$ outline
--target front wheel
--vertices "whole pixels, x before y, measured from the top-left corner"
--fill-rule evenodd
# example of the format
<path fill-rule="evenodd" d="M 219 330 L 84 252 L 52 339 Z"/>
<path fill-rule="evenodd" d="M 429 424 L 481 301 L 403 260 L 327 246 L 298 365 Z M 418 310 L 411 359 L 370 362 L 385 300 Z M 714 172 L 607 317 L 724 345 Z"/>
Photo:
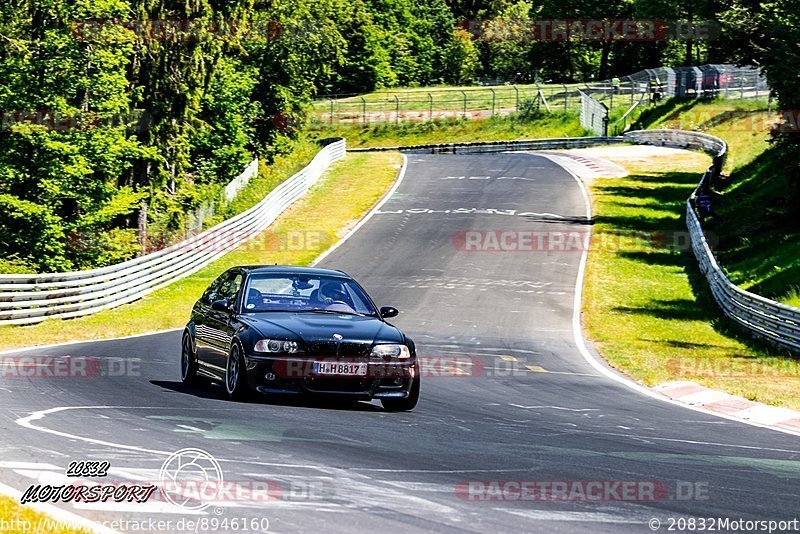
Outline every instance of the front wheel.
<path fill-rule="evenodd" d="M 244 359 L 239 349 L 238 345 L 234 345 L 231 350 L 226 367 L 225 382 L 225 386 L 228 397 L 232 400 L 243 400 L 247 398 L 248 394 L 248 387 L 246 381 L 246 372 Z"/>
<path fill-rule="evenodd" d="M 185 332 L 182 339 L 181 360 L 181 380 L 186 385 L 194 385 L 197 381 L 197 357 L 194 350 L 194 346 L 189 332 Z"/>
<path fill-rule="evenodd" d="M 420 393 L 420 378 L 418 374 L 414 379 L 409 395 L 409 396 L 403 399 L 395 399 L 389 398 L 381 400 L 381 404 L 386 411 L 398 412 L 403 411 L 409 411 L 414 409 L 418 402 Z"/>

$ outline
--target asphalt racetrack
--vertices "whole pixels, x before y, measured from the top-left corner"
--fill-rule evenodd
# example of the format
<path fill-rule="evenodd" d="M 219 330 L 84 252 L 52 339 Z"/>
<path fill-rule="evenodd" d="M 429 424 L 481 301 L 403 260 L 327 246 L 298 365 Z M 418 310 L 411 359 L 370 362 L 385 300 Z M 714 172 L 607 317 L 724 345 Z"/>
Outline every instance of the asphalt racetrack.
<path fill-rule="evenodd" d="M 30 351 L 26 354 L 96 359 L 106 371 L 93 378 L 7 378 L 0 380 L 0 481 L 21 491 L 33 483 L 65 484 L 65 468 L 74 459 L 110 461 L 109 482 L 156 481 L 163 461 L 177 450 L 194 446 L 219 459 L 225 480 L 255 493 L 268 486 L 268 502 L 236 494 L 205 510 L 183 510 L 159 498 L 143 504 L 105 503 L 62 506 L 94 521 L 168 519 L 176 531 L 179 519 L 266 519 L 271 532 L 620 532 L 689 531 L 686 518 L 791 520 L 800 510 L 800 442 L 793 436 L 714 417 L 642 395 L 591 366 L 576 345 L 573 324 L 575 289 L 583 253 L 579 240 L 590 230 L 585 199 L 577 180 L 550 160 L 530 153 L 489 155 L 410 155 L 406 176 L 392 197 L 350 238 L 323 260 L 320 266 L 344 270 L 359 280 L 379 305 L 397 306 L 402 314 L 392 321 L 414 337 L 423 360 L 422 398 L 415 412 L 387 414 L 375 402 L 352 406 L 270 400 L 252 404 L 228 402 L 221 387 L 184 388 L 179 381 L 180 332 Z"/>

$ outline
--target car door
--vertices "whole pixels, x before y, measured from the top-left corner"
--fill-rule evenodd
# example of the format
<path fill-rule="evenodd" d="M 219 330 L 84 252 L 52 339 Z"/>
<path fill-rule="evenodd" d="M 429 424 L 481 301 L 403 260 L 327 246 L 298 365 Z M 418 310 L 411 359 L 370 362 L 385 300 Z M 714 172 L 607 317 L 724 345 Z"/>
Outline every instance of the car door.
<path fill-rule="evenodd" d="M 197 356 L 201 371 L 206 371 L 206 365 L 211 357 L 211 337 L 208 331 L 208 315 L 212 311 L 211 304 L 215 300 L 220 287 L 229 275 L 229 272 L 225 272 L 216 279 L 207 289 L 198 301 L 193 310 L 192 319 L 195 329 L 195 337 Z"/>
<path fill-rule="evenodd" d="M 205 330 L 208 336 L 208 355 L 207 364 L 216 375 L 224 376 L 231 340 L 235 330 L 236 316 L 229 311 L 215 310 L 211 308 L 206 316 Z M 235 304 L 244 279 L 244 273 L 239 270 L 232 270 L 221 285 L 215 296 L 215 300 L 226 300 L 233 306 Z"/>

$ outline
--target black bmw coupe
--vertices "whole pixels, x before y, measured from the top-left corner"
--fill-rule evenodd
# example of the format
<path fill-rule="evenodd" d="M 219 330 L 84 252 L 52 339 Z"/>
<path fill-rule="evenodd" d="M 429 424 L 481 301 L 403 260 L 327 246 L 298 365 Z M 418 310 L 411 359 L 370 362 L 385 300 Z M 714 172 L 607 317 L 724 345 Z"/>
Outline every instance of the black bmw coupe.
<path fill-rule="evenodd" d="M 335 396 L 366 400 L 379 398 L 385 410 L 404 411 L 413 409 L 418 401 L 421 386 L 414 342 L 385 319 L 398 315 L 396 308 L 384 307 L 378 309 L 360 285 L 344 272 L 324 269 L 272 266 L 246 266 L 229 269 L 213 282 L 194 306 L 182 339 L 181 376 L 184 383 L 193 383 L 200 376 L 223 382 L 229 398 L 241 399 L 254 392 L 265 394 L 305 394 Z"/>

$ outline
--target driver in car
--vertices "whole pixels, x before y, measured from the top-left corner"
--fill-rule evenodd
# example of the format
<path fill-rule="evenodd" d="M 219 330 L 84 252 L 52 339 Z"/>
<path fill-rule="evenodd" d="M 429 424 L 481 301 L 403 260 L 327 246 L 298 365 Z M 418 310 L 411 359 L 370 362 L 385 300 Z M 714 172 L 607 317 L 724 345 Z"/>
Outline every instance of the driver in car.
<path fill-rule="evenodd" d="M 355 311 L 350 303 L 350 299 L 344 286 L 341 282 L 332 281 L 328 281 L 321 286 L 318 292 L 318 300 L 327 310 L 353 313 Z"/>

